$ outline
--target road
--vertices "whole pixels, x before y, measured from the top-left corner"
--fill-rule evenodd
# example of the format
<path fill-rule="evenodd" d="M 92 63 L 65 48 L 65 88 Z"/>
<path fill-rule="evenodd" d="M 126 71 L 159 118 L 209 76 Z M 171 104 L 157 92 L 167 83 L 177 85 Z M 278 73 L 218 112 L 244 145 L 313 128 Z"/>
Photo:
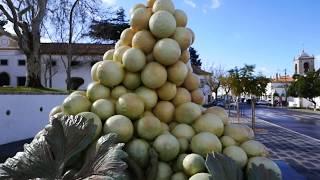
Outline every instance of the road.
<path fill-rule="evenodd" d="M 263 106 L 257 106 L 256 111 L 256 117 L 258 118 L 275 124 L 291 130 L 311 137 L 320 140 L 320 114 L 304 112 L 300 112 L 292 110 L 285 108 L 278 108 Z M 251 107 L 249 106 L 245 106 L 244 108 L 244 112 L 245 116 L 251 117 Z"/>

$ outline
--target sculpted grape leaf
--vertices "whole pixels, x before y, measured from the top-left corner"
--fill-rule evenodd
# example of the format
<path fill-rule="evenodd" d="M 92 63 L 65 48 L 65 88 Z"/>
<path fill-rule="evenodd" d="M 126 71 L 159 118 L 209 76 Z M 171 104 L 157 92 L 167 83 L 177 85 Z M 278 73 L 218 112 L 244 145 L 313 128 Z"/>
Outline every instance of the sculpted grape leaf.
<path fill-rule="evenodd" d="M 86 154 L 85 162 L 81 170 L 77 173 L 73 179 L 112 179 L 116 180 L 124 178 L 124 172 L 128 165 L 122 160 L 128 156 L 122 149 L 124 145 L 123 143 L 118 143 L 117 134 L 111 133 L 106 135 L 99 138 L 96 142 L 91 145 Z M 63 178 L 66 179 L 68 178 Z"/>
<path fill-rule="evenodd" d="M 218 153 L 207 154 L 206 162 L 205 163 L 209 173 L 211 174 L 211 179 L 213 180 L 217 179 L 222 180 L 242 180 L 243 178 L 243 174 L 241 168 L 237 165 L 235 161 L 228 157 L 222 154 Z"/>
<path fill-rule="evenodd" d="M 91 143 L 95 133 L 96 127 L 91 121 L 79 116 L 64 116 L 60 117 L 51 117 L 50 122 L 44 129 L 37 134 L 31 143 L 24 146 L 24 152 L 19 152 L 13 157 L 6 160 L 6 162 L 0 165 L 0 179 L 22 179 L 45 178 L 53 179 L 57 178 L 59 179 L 63 173 L 66 162 L 73 156 L 86 148 Z"/>
<path fill-rule="evenodd" d="M 281 177 L 277 176 L 277 174 L 271 170 L 265 168 L 263 164 L 261 164 L 258 166 L 253 163 L 251 168 L 249 168 L 247 176 L 248 176 L 247 179 L 250 180 L 281 180 Z"/>

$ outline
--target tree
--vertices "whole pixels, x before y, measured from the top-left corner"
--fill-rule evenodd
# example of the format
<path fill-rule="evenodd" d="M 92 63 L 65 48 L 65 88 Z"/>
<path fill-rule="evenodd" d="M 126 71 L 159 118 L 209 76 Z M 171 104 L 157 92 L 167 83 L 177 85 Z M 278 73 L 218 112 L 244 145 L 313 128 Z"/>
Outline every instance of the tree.
<path fill-rule="evenodd" d="M 306 73 L 306 75 L 300 75 L 295 77 L 295 82 L 294 82 L 289 86 L 288 90 L 288 94 L 291 96 L 296 97 L 300 97 L 305 98 L 312 103 L 313 103 L 314 107 L 314 110 L 316 110 L 316 100 L 315 102 L 314 98 L 320 96 L 320 69 L 316 71 L 311 71 Z"/>
<path fill-rule="evenodd" d="M 199 59 L 199 55 L 196 50 L 192 47 L 189 48 L 190 58 L 191 64 L 196 66 L 201 67 L 202 63 L 200 57 Z"/>
<path fill-rule="evenodd" d="M 239 122 L 240 113 L 239 104 L 239 97 L 243 94 L 248 95 L 261 96 L 266 91 L 266 87 L 269 81 L 267 78 L 262 75 L 255 76 L 254 73 L 255 66 L 253 65 L 246 65 L 245 63 L 244 67 L 240 68 L 236 67 L 233 69 L 229 70 L 230 85 L 232 93 L 237 96 L 237 117 Z M 252 106 L 253 118 L 255 115 L 255 97 L 253 97 L 251 103 L 252 101 Z"/>
<path fill-rule="evenodd" d="M 230 85 L 232 93 L 236 96 L 237 110 L 237 115 L 238 123 L 240 118 L 239 100 L 241 93 L 243 93 L 244 90 L 242 85 L 241 84 L 241 80 L 242 80 L 240 76 L 240 69 L 237 67 L 235 67 L 235 68 L 228 71 L 229 73 L 230 81 Z"/>
<path fill-rule="evenodd" d="M 15 1 L 9 0 L 1 0 L 0 11 L 5 17 L 5 20 L 13 24 L 13 28 L 15 32 L 15 36 L 5 30 L 2 25 L 0 28 L 0 32 L 9 37 L 17 41 L 20 48 L 23 51 L 27 58 L 26 61 L 27 71 L 26 78 L 26 82 L 25 86 L 32 87 L 43 87 L 41 83 L 41 70 L 40 47 L 40 30 L 44 17 L 46 13 L 47 3 L 48 0 L 19 0 Z"/>
<path fill-rule="evenodd" d="M 215 93 L 215 99 L 217 99 L 218 89 L 219 89 L 221 85 L 221 80 L 223 76 L 224 78 L 225 73 L 224 69 L 220 66 L 218 67 L 211 67 L 211 73 L 212 75 L 208 78 L 208 82 L 211 89 L 211 91 Z"/>
<path fill-rule="evenodd" d="M 91 38 L 92 38 L 98 41 L 102 40 L 110 43 L 115 44 L 116 41 L 120 39 L 120 36 L 123 30 L 130 27 L 128 22 L 129 21 L 124 18 L 126 18 L 124 9 L 122 8 L 121 8 L 116 11 L 110 14 L 112 16 L 105 19 L 99 20 L 95 20 L 95 19 L 91 22 L 90 29 L 90 30 L 87 35 Z"/>
<path fill-rule="evenodd" d="M 226 76 L 224 76 L 220 78 L 220 85 L 224 90 L 224 91 L 226 94 L 228 96 L 231 90 L 231 86 L 232 80 L 230 76 L 228 75 Z"/>
<path fill-rule="evenodd" d="M 72 61 L 75 61 L 77 57 L 74 56 L 72 46 L 73 42 L 78 42 L 85 39 L 87 33 L 89 28 L 90 22 L 95 18 L 100 18 L 101 14 L 101 0 L 94 1 L 88 0 L 58 0 L 54 1 L 50 1 L 49 13 L 49 17 L 50 23 L 46 25 L 55 27 L 54 31 L 50 31 L 50 28 L 46 28 L 46 34 L 52 41 L 68 43 L 67 62 L 62 58 L 61 59 L 65 67 L 67 79 L 66 77 L 67 90 L 71 90 L 71 72 L 72 70 L 71 65 Z"/>
<path fill-rule="evenodd" d="M 251 101 L 252 119 L 252 129 L 255 130 L 255 114 L 256 106 L 255 108 L 256 102 L 256 97 L 260 97 L 264 94 L 266 93 L 266 89 L 267 85 L 270 81 L 270 80 L 271 79 L 267 78 L 261 74 L 260 74 L 256 76 L 252 76 L 251 78 L 248 78 L 247 84 L 244 86 L 248 87 L 246 89 L 247 93 L 251 95 Z"/>

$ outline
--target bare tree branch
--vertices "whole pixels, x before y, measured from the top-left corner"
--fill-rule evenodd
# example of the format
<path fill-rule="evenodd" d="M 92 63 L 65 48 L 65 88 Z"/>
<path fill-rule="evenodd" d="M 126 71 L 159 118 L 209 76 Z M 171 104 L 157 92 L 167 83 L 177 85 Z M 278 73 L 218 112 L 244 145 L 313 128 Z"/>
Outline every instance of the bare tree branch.
<path fill-rule="evenodd" d="M 22 16 L 28 12 L 31 8 L 31 6 L 29 6 L 20 11 L 18 13 L 19 20 L 22 20 Z"/>
<path fill-rule="evenodd" d="M 12 16 L 10 16 L 10 15 L 5 9 L 2 4 L 1 6 L 0 4 L 0 9 L 3 13 L 7 19 L 8 21 L 13 22 L 14 21 Z"/>

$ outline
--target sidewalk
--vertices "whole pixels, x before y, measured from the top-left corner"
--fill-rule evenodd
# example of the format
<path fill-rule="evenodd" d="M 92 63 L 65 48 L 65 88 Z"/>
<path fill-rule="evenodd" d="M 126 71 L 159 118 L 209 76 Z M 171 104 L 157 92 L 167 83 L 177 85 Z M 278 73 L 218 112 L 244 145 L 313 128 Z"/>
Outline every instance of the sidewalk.
<path fill-rule="evenodd" d="M 263 143 L 269 150 L 270 154 L 270 158 L 274 160 L 281 160 L 287 163 L 299 173 L 305 177 L 310 180 L 316 180 L 320 179 L 320 140 L 315 139 L 304 135 L 262 120 L 258 119 L 256 121 L 256 131 L 255 135 L 257 140 Z M 251 127 L 251 118 L 241 118 L 241 123 L 245 123 Z M 232 117 L 231 116 L 230 120 L 236 123 L 237 122 L 236 118 Z"/>

